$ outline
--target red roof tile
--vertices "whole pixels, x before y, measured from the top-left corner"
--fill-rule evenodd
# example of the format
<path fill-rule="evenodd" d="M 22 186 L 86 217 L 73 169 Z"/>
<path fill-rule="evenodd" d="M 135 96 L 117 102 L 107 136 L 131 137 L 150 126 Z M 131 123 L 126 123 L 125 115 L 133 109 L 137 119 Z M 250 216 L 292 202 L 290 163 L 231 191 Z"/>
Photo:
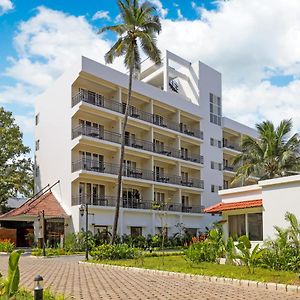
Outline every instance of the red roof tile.
<path fill-rule="evenodd" d="M 40 212 L 44 210 L 45 216 L 48 217 L 67 217 L 66 213 L 62 207 L 59 202 L 52 193 L 53 192 L 49 192 L 37 198 L 30 199 L 23 204 L 19 207 L 8 212 L 0 216 L 0 219 L 4 218 L 6 219 L 10 217 L 14 217 L 22 215 L 33 216 L 37 216 Z"/>
<path fill-rule="evenodd" d="M 255 200 L 243 201 L 237 202 L 233 202 L 225 203 L 221 202 L 214 205 L 205 209 L 205 212 L 210 213 L 218 213 L 223 211 L 232 210 L 249 208 L 254 207 L 261 207 L 262 205 L 262 199 L 259 199 Z"/>

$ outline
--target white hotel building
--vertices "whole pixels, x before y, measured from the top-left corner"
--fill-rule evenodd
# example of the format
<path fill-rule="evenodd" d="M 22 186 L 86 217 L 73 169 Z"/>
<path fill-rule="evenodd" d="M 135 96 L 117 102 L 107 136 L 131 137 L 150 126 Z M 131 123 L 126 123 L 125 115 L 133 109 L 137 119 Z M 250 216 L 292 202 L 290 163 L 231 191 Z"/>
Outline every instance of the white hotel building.
<path fill-rule="evenodd" d="M 235 171 L 231 166 L 232 158 L 240 152 L 238 146 L 242 135 L 256 136 L 255 130 L 222 116 L 222 86 L 220 73 L 199 61 L 191 63 L 167 51 L 162 65 L 157 66 L 147 60 L 143 63 L 139 80 L 133 81 L 133 95 L 126 134 L 125 159 L 119 226 L 119 234 L 156 234 L 162 226 L 167 226 L 169 235 L 179 232 L 176 225 L 181 223 L 192 232 L 204 230 L 205 226 L 211 222 L 212 217 L 204 212 L 204 207 L 210 206 L 220 201 L 217 190 L 229 187 Z M 121 126 L 124 116 L 124 104 L 127 98 L 128 75 L 84 57 L 80 61 L 61 76 L 36 102 L 36 120 L 35 183 L 36 191 L 59 180 L 61 181 L 51 191 L 69 216 L 68 230 L 78 231 L 84 227 L 84 218 L 80 216 L 79 208 L 81 203 L 89 202 L 89 228 L 92 232 L 112 226 L 117 192 L 117 177 L 120 154 Z M 155 209 L 155 204 L 159 204 L 160 209 Z"/>

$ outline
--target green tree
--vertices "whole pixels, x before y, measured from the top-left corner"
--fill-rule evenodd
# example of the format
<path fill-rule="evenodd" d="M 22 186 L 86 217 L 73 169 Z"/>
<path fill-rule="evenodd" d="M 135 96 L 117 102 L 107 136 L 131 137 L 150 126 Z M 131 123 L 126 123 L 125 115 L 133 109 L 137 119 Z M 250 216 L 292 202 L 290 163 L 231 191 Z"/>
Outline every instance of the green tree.
<path fill-rule="evenodd" d="M 292 125 L 292 120 L 282 120 L 276 129 L 274 125 L 271 121 L 265 121 L 255 126 L 258 132 L 258 139 L 248 136 L 244 137 L 241 144 L 242 148 L 242 153 L 236 157 L 233 163 L 238 168 L 233 182 L 243 181 L 252 175 L 261 179 L 270 179 L 290 175 L 299 169 L 300 163 L 299 150 L 300 142 L 298 134 L 291 135 Z"/>
<path fill-rule="evenodd" d="M 140 70 L 141 59 L 140 52 L 140 47 L 148 57 L 157 64 L 161 64 L 161 54 L 156 44 L 156 35 L 160 33 L 161 29 L 161 26 L 159 18 L 156 14 L 155 7 L 146 2 L 141 3 L 137 0 L 118 0 L 118 4 L 121 17 L 123 22 L 119 25 L 109 26 L 100 29 L 99 33 L 102 33 L 106 31 L 111 31 L 117 34 L 118 38 L 116 42 L 112 47 L 105 55 L 105 59 L 106 63 L 112 63 L 115 58 L 125 55 L 124 64 L 129 71 L 129 77 L 128 94 L 124 118 L 122 128 L 122 138 L 121 145 L 120 166 L 118 176 L 118 188 L 115 214 L 111 244 L 115 242 L 119 217 L 119 212 L 121 196 L 121 190 L 124 154 L 125 138 L 125 134 L 132 92 L 133 77 L 137 75 Z"/>
<path fill-rule="evenodd" d="M 24 157 L 30 152 L 30 148 L 23 145 L 22 138 L 23 136 L 19 128 L 16 124 L 11 112 L 5 111 L 4 108 L 0 107 L 0 206 L 5 204 L 8 198 L 14 196 L 18 193 L 22 194 L 26 196 L 31 196 L 33 193 L 33 165 L 31 159 Z"/>

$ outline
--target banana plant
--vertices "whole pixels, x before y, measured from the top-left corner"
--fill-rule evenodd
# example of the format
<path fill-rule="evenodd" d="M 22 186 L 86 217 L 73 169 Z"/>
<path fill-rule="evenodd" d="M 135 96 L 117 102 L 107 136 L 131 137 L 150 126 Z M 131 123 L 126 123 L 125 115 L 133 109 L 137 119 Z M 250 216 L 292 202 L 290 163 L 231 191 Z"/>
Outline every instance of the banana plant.
<path fill-rule="evenodd" d="M 8 267 L 8 274 L 6 278 L 2 281 L 3 283 L 2 287 L 3 285 L 2 291 L 4 291 L 4 295 L 6 295 L 10 297 L 16 294 L 18 290 L 20 278 L 19 263 L 20 256 L 22 252 L 21 250 L 16 250 L 11 253 L 9 258 Z"/>
<path fill-rule="evenodd" d="M 236 258 L 240 259 L 245 265 L 247 268 L 249 273 L 254 273 L 254 269 L 257 262 L 264 254 L 266 251 L 266 249 L 261 249 L 259 248 L 259 244 L 256 245 L 252 251 L 251 250 L 251 243 L 249 239 L 246 235 L 242 235 L 244 236 L 239 237 L 237 246 L 235 247 L 240 251 L 236 256 Z"/>

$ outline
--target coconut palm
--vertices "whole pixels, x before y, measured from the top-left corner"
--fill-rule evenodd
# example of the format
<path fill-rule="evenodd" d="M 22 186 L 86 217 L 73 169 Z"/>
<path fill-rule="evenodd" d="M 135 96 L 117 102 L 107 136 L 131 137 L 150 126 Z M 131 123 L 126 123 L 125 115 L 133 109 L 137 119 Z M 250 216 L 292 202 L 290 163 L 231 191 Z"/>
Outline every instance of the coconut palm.
<path fill-rule="evenodd" d="M 271 121 L 265 121 L 255 126 L 258 132 L 258 137 L 257 139 L 247 136 L 242 139 L 242 153 L 236 157 L 233 163 L 237 168 L 237 172 L 233 182 L 238 182 L 252 176 L 258 177 L 260 179 L 268 179 L 296 174 L 300 166 L 299 148 L 300 144 L 298 133 L 291 135 L 292 125 L 292 120 L 282 120 L 276 129 L 274 125 Z"/>
<path fill-rule="evenodd" d="M 129 77 L 128 94 L 122 128 L 121 153 L 120 158 L 120 165 L 118 177 L 118 188 L 115 214 L 112 237 L 112 243 L 114 243 L 116 236 L 118 223 L 121 194 L 122 177 L 124 156 L 125 134 L 132 92 L 133 77 L 139 73 L 141 60 L 140 49 L 153 61 L 157 64 L 161 64 L 161 53 L 157 47 L 156 42 L 156 35 L 160 33 L 161 29 L 161 26 L 159 18 L 156 14 L 155 7 L 146 2 L 139 3 L 139 0 L 118 0 L 118 4 L 122 21 L 120 25 L 108 26 L 100 29 L 99 33 L 102 33 L 106 31 L 112 31 L 118 35 L 118 39 L 109 51 L 105 55 L 105 62 L 111 64 L 117 57 L 124 56 L 124 65 L 129 71 Z"/>

